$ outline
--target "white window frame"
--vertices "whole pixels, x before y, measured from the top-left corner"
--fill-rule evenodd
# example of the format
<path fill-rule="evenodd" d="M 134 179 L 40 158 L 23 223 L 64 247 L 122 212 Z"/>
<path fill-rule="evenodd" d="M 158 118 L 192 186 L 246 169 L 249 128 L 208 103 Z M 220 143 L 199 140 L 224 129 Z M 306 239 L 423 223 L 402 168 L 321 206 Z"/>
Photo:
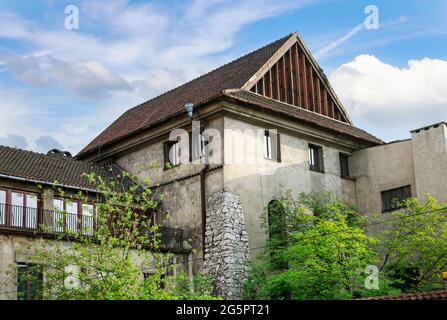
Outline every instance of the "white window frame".
<path fill-rule="evenodd" d="M 179 154 L 180 146 L 179 142 L 175 142 L 177 143 L 172 144 L 169 154 L 170 162 L 172 166 L 176 166 L 180 165 L 180 156 Z"/>
<path fill-rule="evenodd" d="M 2 189 L 0 189 L 0 219 L 0 225 L 5 225 L 6 223 L 7 202 L 7 191 Z M 3 196 L 1 196 L 1 195 L 5 195 Z"/>
<path fill-rule="evenodd" d="M 271 137 L 268 130 L 266 130 L 264 136 L 264 157 L 267 159 L 272 160 L 272 142 Z"/>

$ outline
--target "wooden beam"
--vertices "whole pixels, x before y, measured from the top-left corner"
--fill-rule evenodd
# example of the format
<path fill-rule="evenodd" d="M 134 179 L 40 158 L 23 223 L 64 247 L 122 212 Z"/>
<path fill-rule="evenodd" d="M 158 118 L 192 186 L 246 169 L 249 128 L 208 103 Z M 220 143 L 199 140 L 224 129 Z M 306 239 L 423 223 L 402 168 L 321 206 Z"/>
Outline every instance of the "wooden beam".
<path fill-rule="evenodd" d="M 341 120 L 341 114 L 338 108 L 338 106 L 335 110 L 335 117 L 337 120 Z"/>
<path fill-rule="evenodd" d="M 264 95 L 264 78 L 262 77 L 259 81 L 259 83 L 260 89 L 258 93 L 262 95 Z"/>
<path fill-rule="evenodd" d="M 294 82 L 293 71 L 292 54 L 292 50 L 289 50 L 288 57 L 289 58 L 288 61 L 289 70 L 288 75 L 289 77 L 288 81 L 289 85 L 289 103 L 295 105 L 297 105 L 296 100 L 294 94 Z"/>
<path fill-rule="evenodd" d="M 321 102 L 321 91 L 320 80 L 318 76 L 316 78 L 316 96 L 315 94 L 316 100 L 316 112 L 321 114 L 322 113 Z"/>
<path fill-rule="evenodd" d="M 266 89 L 266 96 L 270 98 L 272 97 L 272 93 L 271 76 L 271 70 L 270 70 L 266 73 L 265 77 Z"/>
<path fill-rule="evenodd" d="M 296 43 L 293 47 L 294 52 L 294 56 L 295 76 L 295 80 L 294 78 L 295 84 L 295 105 L 299 106 L 303 106 L 301 98 L 301 90 L 300 71 L 299 61 L 298 50 L 298 46 Z"/>
<path fill-rule="evenodd" d="M 268 69 L 270 69 L 274 64 L 277 61 L 283 56 L 285 52 L 289 50 L 292 45 L 296 43 L 297 39 L 297 35 L 298 34 L 294 33 L 289 38 L 265 63 L 256 73 L 253 77 L 252 77 L 243 85 L 241 89 L 245 90 L 249 90 L 253 85 L 255 83 L 262 77 L 262 75 L 266 73 Z"/>
<path fill-rule="evenodd" d="M 280 93 L 279 76 L 279 67 L 277 62 L 275 65 L 274 78 L 275 76 L 275 95 L 276 93 L 275 99 L 280 100 Z"/>
<path fill-rule="evenodd" d="M 327 116 L 329 115 L 328 104 L 328 93 L 326 89 L 323 89 L 324 108 L 323 113 L 323 114 Z"/>
<path fill-rule="evenodd" d="M 300 59 L 301 79 L 301 86 L 303 94 L 302 95 L 302 104 L 303 108 L 308 109 L 309 109 L 308 100 L 308 93 L 307 76 L 307 72 L 305 59 L 305 55 L 301 53 Z"/>
<path fill-rule="evenodd" d="M 282 85 L 282 101 L 286 102 L 287 104 L 287 94 L 286 85 L 287 87 L 286 78 L 286 66 L 285 55 L 283 55 L 281 59 L 282 61 L 281 75 Z"/>
<path fill-rule="evenodd" d="M 331 118 L 335 118 L 335 113 L 334 102 L 331 98 L 330 104 L 330 108 L 329 112 L 331 113 L 329 115 Z"/>
<path fill-rule="evenodd" d="M 308 69 L 309 79 L 308 78 L 310 92 L 309 93 L 309 98 L 311 99 L 308 99 L 309 103 L 309 110 L 314 111 L 315 111 L 315 91 L 313 73 L 313 69 L 311 65 L 308 65 Z"/>

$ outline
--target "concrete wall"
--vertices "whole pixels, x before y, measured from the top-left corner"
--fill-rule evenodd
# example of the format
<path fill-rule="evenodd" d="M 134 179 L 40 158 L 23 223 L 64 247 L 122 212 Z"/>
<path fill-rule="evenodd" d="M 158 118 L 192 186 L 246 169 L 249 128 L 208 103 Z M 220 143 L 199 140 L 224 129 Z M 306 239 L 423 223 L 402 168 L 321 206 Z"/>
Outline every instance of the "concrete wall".
<path fill-rule="evenodd" d="M 201 259 L 203 255 L 201 198 L 200 181 L 200 171 L 204 168 L 204 164 L 185 164 L 166 170 L 161 166 L 165 162 L 163 144 L 170 138 L 167 134 L 160 139 L 157 139 L 116 157 L 116 163 L 124 169 L 144 180 L 149 178 L 154 192 L 164 196 L 163 209 L 168 215 L 157 217 L 157 222 L 166 226 L 185 230 L 193 251 L 192 257 L 194 261 L 193 272 L 201 271 L 203 262 Z M 217 169 L 206 173 L 205 200 L 212 194 L 223 189 L 222 169 Z M 201 122 L 205 129 L 214 129 L 222 133 L 223 117 L 214 117 L 206 121 Z M 157 167 L 151 167 L 151 163 L 156 161 Z M 190 126 L 184 130 L 191 130 Z"/>
<path fill-rule="evenodd" d="M 384 145 L 354 151 L 351 158 L 351 172 L 356 181 L 357 206 L 361 212 L 367 214 L 378 213 L 382 212 L 381 192 L 400 187 L 411 185 L 412 189 L 412 196 L 424 201 L 426 192 L 443 202 L 447 201 L 447 157 L 447 126 L 442 123 L 413 131 L 411 135 L 411 139 L 389 143 Z"/>
<path fill-rule="evenodd" d="M 265 245 L 266 231 L 261 225 L 265 208 L 271 200 L 281 197 L 286 191 L 291 190 L 295 196 L 302 192 L 322 192 L 327 191 L 352 204 L 356 204 L 355 183 L 351 180 L 341 178 L 339 152 L 350 154 L 353 149 L 339 144 L 340 136 L 334 137 L 333 141 L 328 141 L 328 133 L 324 133 L 324 139 L 318 139 L 319 134 L 323 134 L 319 129 L 305 128 L 312 133 L 312 137 L 298 134 L 292 131 L 279 130 L 281 137 L 281 163 L 263 159 L 263 129 L 272 127 L 229 116 L 218 115 L 205 122 L 205 127 L 218 129 L 223 139 L 224 168 L 207 173 L 206 181 L 206 198 L 225 188 L 237 195 L 240 196 L 244 212 L 250 246 L 254 248 Z M 149 164 L 154 160 L 159 164 L 163 163 L 163 142 L 169 139 L 167 135 L 160 139 L 149 142 L 115 157 L 116 164 L 144 179 L 149 177 L 154 185 L 160 183 L 164 186 L 153 190 L 165 194 L 164 209 L 171 215 L 166 223 L 170 226 L 187 229 L 191 239 L 193 248 L 198 251 L 193 257 L 200 260 L 194 266 L 195 271 L 201 268 L 202 245 L 201 240 L 201 219 L 200 180 L 197 173 L 202 169 L 201 165 L 184 164 L 172 169 L 150 168 Z M 309 142 L 323 147 L 325 173 L 321 173 L 309 171 L 308 148 Z M 254 135 L 247 134 L 247 130 L 252 130 Z M 255 136 L 260 129 L 261 137 Z M 253 250 L 252 257 L 258 253 Z M 187 176 L 193 176 L 186 179 L 181 178 Z M 353 142 L 346 140 L 348 145 Z"/>
<path fill-rule="evenodd" d="M 308 138 L 279 130 L 281 144 L 281 162 L 279 163 L 264 159 L 263 146 L 263 130 L 268 129 L 261 126 L 225 116 L 225 150 L 224 183 L 226 189 L 240 196 L 245 216 L 251 256 L 256 256 L 260 250 L 253 250 L 266 244 L 266 229 L 262 227 L 264 211 L 271 200 L 281 197 L 286 191 L 291 190 L 293 195 L 297 196 L 302 192 L 331 192 L 340 198 L 355 204 L 355 187 L 353 181 L 341 178 L 339 158 L 339 152 L 350 153 L 347 149 L 315 139 Z M 316 144 L 323 147 L 324 165 L 325 172 L 321 173 L 310 171 L 309 167 L 308 150 L 309 143 Z M 244 153 L 251 155 L 250 160 L 255 159 L 261 163 L 242 164 L 235 161 L 238 155 Z M 249 133 L 257 131 L 261 129 L 262 134 L 258 136 Z"/>
<path fill-rule="evenodd" d="M 12 235 L 0 234 L 0 300 L 17 300 L 17 264 L 22 263 L 33 263 L 32 257 L 35 249 L 41 247 L 42 242 L 50 243 L 56 240 L 41 239 L 31 236 L 20 235 L 18 234 Z M 184 272 L 192 277 L 193 271 L 191 263 L 182 261 L 188 261 L 192 259 L 191 255 L 187 254 L 177 254 L 171 257 L 172 264 L 166 270 L 168 274 L 173 275 L 177 273 Z M 144 272 L 153 272 L 155 264 L 152 256 L 148 256 L 144 261 L 141 256 L 133 252 L 132 257 L 137 265 L 142 268 L 142 277 Z M 70 242 L 59 242 L 62 248 L 69 247 Z M 45 268 L 43 271 L 45 279 Z M 173 263 L 180 262 L 177 264 Z"/>
<path fill-rule="evenodd" d="M 417 191 L 415 194 L 421 201 L 425 198 L 424 193 L 428 193 L 443 202 L 447 202 L 447 128 L 445 124 L 440 124 L 425 128 L 419 131 L 414 131 L 411 136 L 412 140 L 412 147 L 414 163 L 416 186 Z"/>
<path fill-rule="evenodd" d="M 382 212 L 381 191 L 384 191 L 409 185 L 412 185 L 412 194 L 416 195 L 412 140 L 406 140 L 360 150 L 354 151 L 351 158 L 351 174 L 356 180 L 356 187 L 357 207 L 361 213 L 369 214 Z"/>

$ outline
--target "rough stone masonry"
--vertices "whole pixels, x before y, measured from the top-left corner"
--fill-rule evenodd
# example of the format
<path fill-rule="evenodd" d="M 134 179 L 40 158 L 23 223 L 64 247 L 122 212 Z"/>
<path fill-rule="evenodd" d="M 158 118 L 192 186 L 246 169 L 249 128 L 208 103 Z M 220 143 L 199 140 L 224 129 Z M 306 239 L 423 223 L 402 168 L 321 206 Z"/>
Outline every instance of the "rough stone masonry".
<path fill-rule="evenodd" d="M 247 266 L 249 250 L 245 221 L 240 199 L 238 196 L 231 193 L 226 190 L 212 194 L 208 200 L 206 216 L 205 251 L 204 272 L 213 277 L 215 293 L 227 299 L 241 299 L 243 291 L 243 284 L 247 277 Z"/>

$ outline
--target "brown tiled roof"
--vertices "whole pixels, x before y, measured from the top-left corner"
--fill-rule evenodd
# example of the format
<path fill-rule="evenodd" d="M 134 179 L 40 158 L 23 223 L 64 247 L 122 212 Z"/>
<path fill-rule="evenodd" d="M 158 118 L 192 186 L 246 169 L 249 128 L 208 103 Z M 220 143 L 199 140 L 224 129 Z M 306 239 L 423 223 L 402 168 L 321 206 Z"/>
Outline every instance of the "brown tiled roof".
<path fill-rule="evenodd" d="M 226 90 L 224 94 L 239 101 L 251 104 L 262 108 L 289 116 L 307 123 L 313 125 L 324 128 L 328 130 L 350 136 L 354 138 L 374 144 L 382 144 L 383 141 L 361 129 L 346 123 L 312 112 L 306 110 L 286 103 L 271 99 L 261 95 L 245 90 Z"/>
<path fill-rule="evenodd" d="M 397 296 L 396 296 L 374 297 L 367 300 L 414 300 L 412 301 L 419 300 L 447 300 L 447 290 L 440 290 L 438 291 L 425 292 L 415 293 L 410 293 Z"/>
<path fill-rule="evenodd" d="M 127 111 L 81 151 L 79 155 L 86 153 L 106 144 L 116 141 L 131 134 L 144 130 L 159 122 L 176 115 L 185 112 L 184 108 L 185 102 L 191 102 L 198 105 L 220 94 L 223 90 L 242 87 L 279 49 L 292 35 L 289 35 L 276 41 L 240 58 L 204 75 Z"/>
<path fill-rule="evenodd" d="M 92 186 L 83 175 L 83 173 L 91 173 L 93 172 L 106 178 L 112 176 L 112 172 L 94 164 L 76 160 L 70 157 L 64 157 L 60 155 L 47 155 L 4 146 L 0 146 L 0 176 L 5 176 L 12 177 L 44 183 L 52 184 L 57 182 L 57 185 L 73 188 L 93 189 Z"/>

